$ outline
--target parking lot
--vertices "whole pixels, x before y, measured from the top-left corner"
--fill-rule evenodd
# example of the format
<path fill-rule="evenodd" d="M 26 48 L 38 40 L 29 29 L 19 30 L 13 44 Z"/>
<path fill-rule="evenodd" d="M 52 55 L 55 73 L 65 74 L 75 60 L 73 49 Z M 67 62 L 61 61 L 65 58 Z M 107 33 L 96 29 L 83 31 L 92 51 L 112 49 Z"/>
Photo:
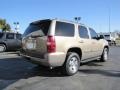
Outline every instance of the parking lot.
<path fill-rule="evenodd" d="M 102 63 L 97 60 L 96 60 L 89 62 L 83 63 L 80 68 L 78 73 L 76 75 L 72 76 L 63 76 L 60 72 L 59 74 L 59 70 L 55 69 L 52 70 L 46 69 L 37 65 L 32 64 L 28 62 L 24 59 L 22 57 L 18 56 L 16 52 L 12 52 L 8 53 L 9 52 L 1 53 L 0 54 L 0 90 L 4 89 L 5 87 L 5 90 L 120 90 L 120 47 L 111 46 L 110 49 L 109 59 L 107 62 L 103 63 Z"/>

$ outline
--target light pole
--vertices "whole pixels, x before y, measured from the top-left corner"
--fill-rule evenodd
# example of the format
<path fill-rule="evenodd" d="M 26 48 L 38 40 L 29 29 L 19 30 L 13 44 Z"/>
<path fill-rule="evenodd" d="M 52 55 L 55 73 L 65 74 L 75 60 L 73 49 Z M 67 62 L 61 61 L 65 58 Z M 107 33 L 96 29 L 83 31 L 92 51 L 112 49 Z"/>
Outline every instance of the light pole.
<path fill-rule="evenodd" d="M 19 22 L 15 22 L 13 23 L 15 26 L 15 32 L 18 33 L 19 31 Z"/>
<path fill-rule="evenodd" d="M 109 32 L 111 35 L 111 9 L 109 7 Z"/>
<path fill-rule="evenodd" d="M 78 23 L 81 19 L 81 17 L 74 17 L 74 20 Z"/>

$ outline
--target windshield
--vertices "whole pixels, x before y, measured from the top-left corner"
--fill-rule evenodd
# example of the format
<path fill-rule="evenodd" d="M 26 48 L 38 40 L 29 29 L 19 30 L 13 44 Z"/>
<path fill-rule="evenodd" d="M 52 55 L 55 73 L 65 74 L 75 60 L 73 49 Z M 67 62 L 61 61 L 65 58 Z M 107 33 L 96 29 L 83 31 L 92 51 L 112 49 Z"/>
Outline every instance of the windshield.
<path fill-rule="evenodd" d="M 51 21 L 49 20 L 50 21 L 46 20 L 41 20 L 43 21 L 35 22 L 31 23 L 25 31 L 23 35 L 24 36 L 25 36 L 33 32 L 41 30 L 39 31 L 43 31 L 41 33 L 45 35 L 47 35 Z"/>

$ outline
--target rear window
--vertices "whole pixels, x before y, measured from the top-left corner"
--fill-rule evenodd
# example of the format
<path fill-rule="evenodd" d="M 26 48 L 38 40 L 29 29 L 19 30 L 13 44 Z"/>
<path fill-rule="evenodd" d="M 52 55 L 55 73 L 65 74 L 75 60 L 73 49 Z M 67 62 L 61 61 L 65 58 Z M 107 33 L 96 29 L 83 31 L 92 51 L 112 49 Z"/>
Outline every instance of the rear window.
<path fill-rule="evenodd" d="M 49 20 L 42 20 L 40 21 L 31 23 L 25 31 L 23 35 L 24 36 L 25 36 L 33 32 L 38 31 L 40 30 L 42 34 L 44 34 L 46 36 L 48 32 L 50 25 L 51 21 Z"/>
<path fill-rule="evenodd" d="M 58 22 L 57 20 L 56 24 L 56 28 L 55 31 L 56 29 L 55 34 L 57 36 L 71 36 L 69 37 L 74 36 L 74 24 L 67 23 L 63 22 Z"/>
<path fill-rule="evenodd" d="M 0 38 L 2 38 L 4 34 L 2 33 L 0 33 Z"/>

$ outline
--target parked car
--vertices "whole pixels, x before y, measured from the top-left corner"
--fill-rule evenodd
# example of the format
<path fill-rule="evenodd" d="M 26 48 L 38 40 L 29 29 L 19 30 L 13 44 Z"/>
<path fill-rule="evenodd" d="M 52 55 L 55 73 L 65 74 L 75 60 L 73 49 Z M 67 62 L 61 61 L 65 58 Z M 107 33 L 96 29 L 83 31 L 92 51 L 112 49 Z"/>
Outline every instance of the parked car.
<path fill-rule="evenodd" d="M 37 21 L 30 23 L 30 24 L 24 33 L 22 41 L 22 47 L 21 56 L 25 57 L 26 58 L 30 61 L 37 64 L 44 65 L 50 67 L 60 67 L 65 74 L 70 75 L 76 74 L 80 66 L 80 63 L 83 62 L 90 60 L 96 59 L 100 59 L 101 62 L 107 61 L 108 57 L 108 50 L 109 52 L 108 42 L 102 38 L 100 37 L 98 37 L 97 33 L 91 28 L 86 26 L 86 25 L 81 24 L 69 21 L 68 21 L 56 19 L 49 20 L 43 20 Z"/>
<path fill-rule="evenodd" d="M 17 50 L 21 48 L 21 43 L 22 35 L 18 33 L 2 32 L 0 32 L 0 52 L 2 52 L 10 50 Z"/>
<path fill-rule="evenodd" d="M 116 45 L 116 38 L 113 32 L 113 35 L 111 33 L 100 33 L 99 35 L 104 37 L 104 39 L 108 41 L 109 45 Z M 113 36 L 114 35 L 114 36 Z"/>

